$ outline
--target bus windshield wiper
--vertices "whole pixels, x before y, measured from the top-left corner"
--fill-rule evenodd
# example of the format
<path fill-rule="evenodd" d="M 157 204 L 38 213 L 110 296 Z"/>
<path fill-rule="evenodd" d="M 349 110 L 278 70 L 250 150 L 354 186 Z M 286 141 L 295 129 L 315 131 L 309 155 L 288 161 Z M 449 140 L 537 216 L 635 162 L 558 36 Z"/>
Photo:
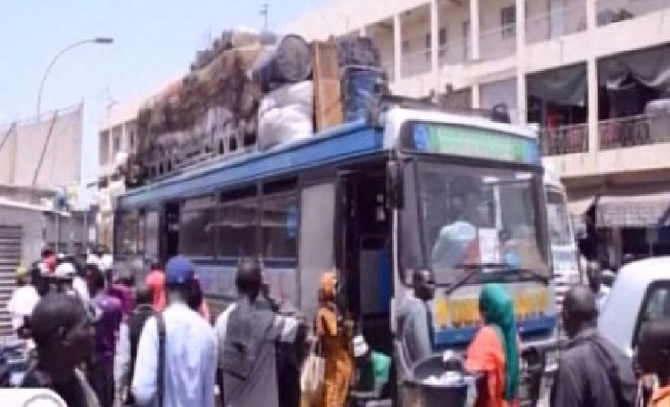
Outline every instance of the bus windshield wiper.
<path fill-rule="evenodd" d="M 474 263 L 470 264 L 460 264 L 453 267 L 458 270 L 466 270 L 466 272 L 455 281 L 445 288 L 445 295 L 449 295 L 458 288 L 466 284 L 466 283 L 485 269 L 492 268 L 500 269 L 503 268 L 509 268 L 509 265 L 500 263 Z"/>
<path fill-rule="evenodd" d="M 455 281 L 445 288 L 445 294 L 449 295 L 458 288 L 463 286 L 475 276 L 487 269 L 495 269 L 495 271 L 501 271 L 505 272 L 518 273 L 533 279 L 538 280 L 545 285 L 549 284 L 551 278 L 533 269 L 521 268 L 516 268 L 504 263 L 483 263 L 475 264 L 461 264 L 454 267 L 455 269 L 466 270 L 465 274 L 464 274 Z"/>

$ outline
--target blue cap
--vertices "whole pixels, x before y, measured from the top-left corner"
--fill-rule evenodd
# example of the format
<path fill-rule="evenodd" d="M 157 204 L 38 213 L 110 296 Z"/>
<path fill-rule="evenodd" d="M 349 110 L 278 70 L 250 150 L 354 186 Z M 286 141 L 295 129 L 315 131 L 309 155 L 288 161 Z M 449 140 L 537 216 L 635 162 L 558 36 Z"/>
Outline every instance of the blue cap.
<path fill-rule="evenodd" d="M 194 279 L 195 274 L 193 265 L 189 259 L 183 256 L 176 256 L 169 260 L 166 266 L 166 285 L 182 285 L 188 283 Z"/>

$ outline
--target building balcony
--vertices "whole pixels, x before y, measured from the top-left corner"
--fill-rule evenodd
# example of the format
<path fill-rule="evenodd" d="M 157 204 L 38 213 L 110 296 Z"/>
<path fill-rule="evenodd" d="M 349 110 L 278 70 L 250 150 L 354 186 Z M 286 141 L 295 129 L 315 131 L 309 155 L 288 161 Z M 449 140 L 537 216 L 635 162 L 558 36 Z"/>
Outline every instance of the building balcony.
<path fill-rule="evenodd" d="M 598 0 L 597 5 L 597 21 L 600 26 L 616 23 L 632 19 L 661 10 L 670 8 L 670 3 L 666 0 Z"/>
<path fill-rule="evenodd" d="M 640 146 L 651 145 L 670 142 L 670 115 L 653 115 L 644 114 L 635 116 L 608 120 L 599 123 L 599 147 L 600 151 Z"/>
<path fill-rule="evenodd" d="M 529 16 L 526 22 L 526 43 L 531 44 L 554 39 L 586 30 L 586 9 L 584 4 L 575 4 L 575 5 L 545 13 Z"/>
<path fill-rule="evenodd" d="M 552 156 L 570 154 L 584 153 L 588 152 L 588 123 L 562 126 L 553 129 L 543 129 L 540 134 L 540 139 L 542 144 L 543 156 Z"/>
<path fill-rule="evenodd" d="M 597 149 L 589 149 L 588 132 L 584 125 L 577 125 L 583 127 L 568 126 L 552 131 L 544 130 L 541 134 L 545 162 L 558 170 L 561 176 L 567 179 L 583 177 L 604 176 L 613 174 L 630 173 L 641 171 L 654 171 L 670 169 L 670 163 L 667 159 L 670 155 L 670 114 L 645 114 L 635 116 L 601 121 L 598 126 Z"/>
<path fill-rule="evenodd" d="M 670 33 L 670 25 L 666 24 L 670 16 L 670 0 L 599 0 L 599 10 L 619 4 L 618 8 L 625 4 L 631 4 L 630 10 L 637 10 L 633 18 L 617 24 L 599 25 L 593 33 L 587 33 L 586 7 L 584 1 L 569 1 L 565 7 L 548 12 L 529 14 L 524 27 L 526 31 L 525 69 L 527 73 L 546 71 L 560 67 L 582 63 L 593 55 L 600 59 L 629 50 L 643 49 L 665 44 Z M 444 81 L 448 80 L 460 87 L 467 87 L 479 83 L 485 83 L 493 78 L 500 81 L 504 72 L 510 73 L 514 68 L 510 63 L 516 53 L 516 37 L 519 26 L 512 24 L 490 28 L 483 27 L 479 39 L 479 58 L 474 61 L 470 37 L 462 37 L 462 32 L 448 31 L 447 42 L 438 46 L 439 72 L 432 72 L 430 50 L 416 41 L 416 37 L 410 37 L 410 48 L 402 55 L 400 70 L 394 70 L 391 81 L 419 79 L 430 73 Z M 388 39 L 383 41 L 378 39 L 386 55 L 393 55 L 392 43 Z M 443 68 L 456 69 L 444 75 Z M 445 16 L 447 26 L 451 17 Z M 387 37 L 393 32 L 384 32 Z M 375 31 L 377 37 L 382 35 Z"/>

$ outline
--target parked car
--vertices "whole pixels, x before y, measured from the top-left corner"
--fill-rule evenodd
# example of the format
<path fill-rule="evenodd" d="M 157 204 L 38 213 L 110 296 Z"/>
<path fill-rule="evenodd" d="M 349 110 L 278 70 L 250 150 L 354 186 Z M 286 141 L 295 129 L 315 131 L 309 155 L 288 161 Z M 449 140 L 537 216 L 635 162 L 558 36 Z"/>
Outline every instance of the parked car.
<path fill-rule="evenodd" d="M 670 256 L 651 258 L 630 263 L 620 269 L 601 311 L 598 323 L 598 328 L 600 332 L 627 355 L 632 358 L 636 347 L 641 326 L 644 322 L 661 317 L 670 317 Z"/>

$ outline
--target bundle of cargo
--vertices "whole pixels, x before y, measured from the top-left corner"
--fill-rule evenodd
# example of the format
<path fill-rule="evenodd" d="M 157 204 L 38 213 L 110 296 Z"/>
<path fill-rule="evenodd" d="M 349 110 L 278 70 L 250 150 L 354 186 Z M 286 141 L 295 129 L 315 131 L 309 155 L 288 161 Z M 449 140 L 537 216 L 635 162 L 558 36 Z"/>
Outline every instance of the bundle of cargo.
<path fill-rule="evenodd" d="M 340 67 L 344 68 L 348 66 L 353 66 L 379 68 L 381 64 L 380 52 L 373 42 L 371 38 L 367 37 L 349 35 L 337 39 L 338 53 L 338 62 Z"/>
<path fill-rule="evenodd" d="M 278 41 L 273 35 L 226 31 L 215 40 L 211 49 L 198 52 L 189 74 L 178 83 L 147 103 L 138 116 L 139 152 L 129 160 L 127 180 L 135 185 L 218 156 L 222 157 L 256 148 L 265 150 L 287 142 L 306 139 L 327 128 L 362 117 L 385 78 L 380 66 L 379 52 L 369 38 L 349 37 L 336 41 L 307 43 L 301 36 L 287 35 Z"/>
<path fill-rule="evenodd" d="M 364 117 L 373 98 L 380 89 L 385 89 L 386 79 L 384 72 L 380 68 L 380 53 L 370 38 L 351 36 L 325 42 L 315 42 L 309 45 L 301 37 L 290 35 L 283 38 L 274 50 L 266 51 L 254 70 L 254 77 L 265 95 L 261 102 L 258 133 L 259 146 L 262 150 L 290 141 L 313 137 L 314 129 L 320 131 L 347 121 L 354 121 Z"/>
<path fill-rule="evenodd" d="M 310 46 L 302 37 L 295 35 L 287 35 L 280 40 L 276 47 L 267 48 L 254 65 L 252 76 L 264 95 L 261 101 L 258 113 L 258 145 L 261 150 L 266 150 L 279 144 L 294 140 L 300 140 L 313 136 L 313 109 L 314 91 L 311 79 L 312 73 L 312 59 Z"/>
<path fill-rule="evenodd" d="M 135 178 L 159 176 L 210 158 L 216 155 L 242 151 L 256 144 L 257 110 L 262 95 L 258 86 L 247 74 L 263 49 L 262 42 L 269 41 L 270 36 L 255 35 L 247 32 L 241 33 L 225 32 L 212 49 L 199 52 L 190 72 L 180 83 L 178 89 L 169 95 L 162 95 L 149 101 L 138 117 L 138 134 L 141 142 L 137 156 L 132 162 L 141 168 Z"/>
<path fill-rule="evenodd" d="M 304 81 L 293 84 L 287 84 L 269 93 L 262 99 L 258 114 L 258 142 L 260 150 L 266 150 L 280 144 L 292 141 L 302 140 L 310 137 L 314 134 L 313 121 L 314 90 L 312 81 Z"/>

